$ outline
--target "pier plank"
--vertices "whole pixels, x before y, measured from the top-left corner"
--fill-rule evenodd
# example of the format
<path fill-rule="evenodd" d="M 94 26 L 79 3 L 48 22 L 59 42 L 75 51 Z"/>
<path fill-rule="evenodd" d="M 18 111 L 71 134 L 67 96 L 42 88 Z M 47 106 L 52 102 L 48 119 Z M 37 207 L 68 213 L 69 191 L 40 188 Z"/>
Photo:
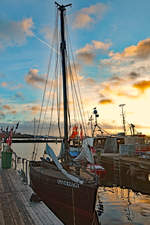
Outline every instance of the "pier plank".
<path fill-rule="evenodd" d="M 0 225 L 64 225 L 43 202 L 36 203 L 34 202 L 30 202 L 30 198 L 32 193 L 33 193 L 32 189 L 27 185 L 24 184 L 21 180 L 21 178 L 15 170 L 11 169 L 0 169 Z"/>

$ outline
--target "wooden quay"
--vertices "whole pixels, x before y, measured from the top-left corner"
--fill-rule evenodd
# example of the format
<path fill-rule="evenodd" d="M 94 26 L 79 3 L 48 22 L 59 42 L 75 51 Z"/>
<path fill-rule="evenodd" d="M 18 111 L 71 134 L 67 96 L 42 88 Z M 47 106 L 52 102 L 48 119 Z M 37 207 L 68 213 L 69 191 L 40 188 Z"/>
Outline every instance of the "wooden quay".
<path fill-rule="evenodd" d="M 43 202 L 32 202 L 31 203 L 30 198 L 33 192 L 31 188 L 21 180 L 21 178 L 17 171 L 11 168 L 9 169 L 2 169 L 0 165 L 0 225 L 64 225 Z"/>

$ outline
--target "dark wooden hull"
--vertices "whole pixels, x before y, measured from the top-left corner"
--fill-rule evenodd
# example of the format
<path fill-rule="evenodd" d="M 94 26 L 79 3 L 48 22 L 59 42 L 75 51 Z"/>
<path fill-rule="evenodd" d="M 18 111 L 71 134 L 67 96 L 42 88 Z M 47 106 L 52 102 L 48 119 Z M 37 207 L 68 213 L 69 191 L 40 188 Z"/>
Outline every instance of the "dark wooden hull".
<path fill-rule="evenodd" d="M 34 191 L 40 198 L 55 214 L 65 225 L 84 225 L 82 224 L 91 225 L 99 225 L 98 219 L 95 210 L 95 205 L 97 190 L 97 186 L 92 184 L 86 184 L 80 185 L 66 179 L 63 179 L 41 173 L 40 174 L 40 170 L 37 171 L 34 166 L 30 163 L 30 176 L 31 186 Z"/>

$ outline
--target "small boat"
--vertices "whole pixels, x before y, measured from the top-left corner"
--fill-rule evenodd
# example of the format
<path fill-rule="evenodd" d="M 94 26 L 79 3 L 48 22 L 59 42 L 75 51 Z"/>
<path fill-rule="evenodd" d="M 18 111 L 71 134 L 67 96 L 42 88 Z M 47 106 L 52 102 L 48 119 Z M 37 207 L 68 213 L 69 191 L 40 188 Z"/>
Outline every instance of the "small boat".
<path fill-rule="evenodd" d="M 69 74 L 67 73 L 66 62 L 66 57 L 68 57 L 66 45 L 65 34 L 66 8 L 72 4 L 65 5 L 61 5 L 55 2 L 58 15 L 60 15 L 60 35 L 61 39 L 60 44 L 60 50 L 61 62 L 62 79 L 63 87 L 63 112 L 64 136 L 60 153 L 57 157 L 56 155 L 51 147 L 47 143 L 44 151 L 49 158 L 41 157 L 41 161 L 36 161 L 36 148 L 34 148 L 33 154 L 32 161 L 30 161 L 30 180 L 31 186 L 33 190 L 37 195 L 55 214 L 65 225 L 80 225 L 84 224 L 89 225 L 98 225 L 100 224 L 95 208 L 97 197 L 98 182 L 99 180 L 97 174 L 92 172 L 87 169 L 87 163 L 94 163 L 92 155 L 90 149 L 93 145 L 93 138 L 86 138 L 85 135 L 81 143 L 80 150 L 78 155 L 70 154 L 69 126 L 68 123 L 70 117 L 69 111 L 67 82 Z M 71 88 L 74 88 L 73 84 Z"/>

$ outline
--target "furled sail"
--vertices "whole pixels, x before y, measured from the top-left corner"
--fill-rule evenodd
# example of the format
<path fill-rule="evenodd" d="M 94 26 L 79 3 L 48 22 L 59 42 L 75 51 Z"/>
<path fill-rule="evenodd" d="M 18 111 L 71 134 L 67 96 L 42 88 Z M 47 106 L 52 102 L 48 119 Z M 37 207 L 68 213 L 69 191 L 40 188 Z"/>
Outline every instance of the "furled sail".
<path fill-rule="evenodd" d="M 47 144 L 46 145 L 46 151 L 45 149 L 46 154 L 48 154 L 52 159 L 59 170 L 61 170 L 62 173 L 68 178 L 74 182 L 81 184 L 83 184 L 83 180 L 81 180 L 78 178 L 70 174 L 65 170 L 64 170 L 62 166 L 58 160 L 54 152 L 51 147 Z"/>
<path fill-rule="evenodd" d="M 91 152 L 89 147 L 93 147 L 93 138 L 86 138 L 88 139 L 84 139 L 83 142 L 80 154 L 74 159 L 75 162 L 85 160 L 87 160 L 89 163 L 94 164 L 94 160 Z"/>

